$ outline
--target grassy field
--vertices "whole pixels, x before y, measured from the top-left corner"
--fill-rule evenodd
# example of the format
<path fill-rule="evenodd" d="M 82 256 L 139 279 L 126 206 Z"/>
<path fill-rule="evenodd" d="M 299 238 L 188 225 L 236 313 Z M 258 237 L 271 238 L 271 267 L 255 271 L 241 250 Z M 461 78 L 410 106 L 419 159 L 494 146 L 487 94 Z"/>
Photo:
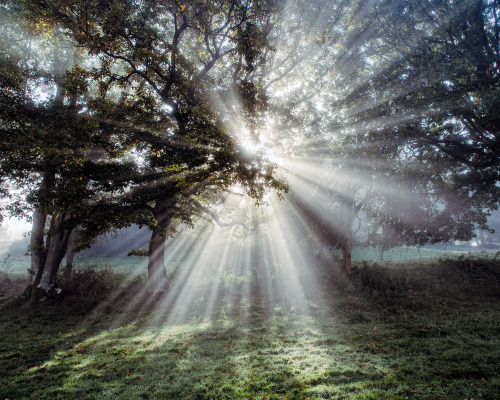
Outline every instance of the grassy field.
<path fill-rule="evenodd" d="M 374 399 L 499 399 L 500 392 L 500 263 L 497 259 L 462 258 L 458 259 L 425 260 L 380 266 L 374 263 L 359 263 L 356 276 L 348 278 L 326 267 L 319 271 L 321 288 L 306 287 L 307 307 L 298 307 L 290 293 L 271 299 L 264 290 L 263 276 L 258 273 L 244 279 L 253 280 L 250 291 L 242 293 L 242 279 L 218 296 L 212 314 L 203 315 L 193 306 L 179 318 L 162 319 L 170 310 L 160 301 L 146 308 L 137 291 L 142 285 L 141 277 L 129 281 L 127 292 L 117 290 L 128 277 L 104 268 L 85 267 L 78 270 L 69 285 L 68 295 L 64 301 L 43 304 L 34 309 L 18 302 L 15 292 L 23 283 L 4 274 L 1 279 L 11 279 L 0 305 L 0 399 Z M 194 304 L 204 304 L 207 300 L 203 291 L 193 289 L 192 296 L 199 297 Z"/>
<path fill-rule="evenodd" d="M 458 257 L 462 255 L 466 257 L 475 257 L 492 258 L 499 252 L 498 248 L 494 249 L 483 249 L 478 247 L 464 246 L 446 246 L 440 245 L 429 245 L 421 247 L 394 248 L 381 253 L 377 248 L 354 247 L 352 257 L 353 261 L 360 262 L 363 260 L 368 260 L 382 264 L 394 262 L 413 261 L 417 260 L 424 261 L 435 258 L 444 257 L 451 258 Z M 117 270 L 124 273 L 128 273 L 139 270 L 146 273 L 147 267 L 147 259 L 137 257 L 121 256 L 94 257 L 83 254 L 77 254 L 75 258 L 75 263 L 82 265 L 99 263 L 112 266 Z M 24 275 L 30 266 L 31 259 L 29 255 L 25 254 L 25 247 L 19 245 L 15 253 L 10 252 L 8 246 L 4 246 L 0 251 L 0 271 L 12 275 L 20 274 Z M 178 264 L 178 260 L 167 259 L 167 264 L 170 266 Z"/>

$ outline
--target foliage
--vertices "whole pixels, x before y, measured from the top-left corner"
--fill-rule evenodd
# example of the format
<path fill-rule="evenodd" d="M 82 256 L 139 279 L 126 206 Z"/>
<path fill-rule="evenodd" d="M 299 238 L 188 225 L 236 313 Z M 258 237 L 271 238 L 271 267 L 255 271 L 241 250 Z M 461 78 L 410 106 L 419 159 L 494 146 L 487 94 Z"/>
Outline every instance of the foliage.
<path fill-rule="evenodd" d="M 102 302 L 115 290 L 119 288 L 120 284 L 126 277 L 113 271 L 109 266 L 101 264 L 85 264 L 74 268 L 69 278 L 66 278 L 67 282 L 63 282 L 63 286 L 66 298 L 72 302 L 79 302 L 84 304 L 88 307 L 94 306 Z M 64 273 L 59 280 L 65 280 Z"/>
<path fill-rule="evenodd" d="M 275 23 L 278 8 L 274 2 L 154 2 L 119 1 L 108 4 L 76 1 L 22 2 L 16 4 L 6 1 L 2 9 L 10 28 L 18 18 L 17 33 L 23 39 L 34 41 L 33 52 L 3 65 L 4 102 L 2 109 L 1 177 L 29 195 L 10 205 L 11 214 L 19 214 L 28 209 L 34 209 L 32 242 L 34 280 L 30 286 L 48 291 L 55 286 L 55 275 L 65 250 L 77 251 L 91 244 L 99 234 L 134 223 L 152 229 L 149 253 L 151 274 L 164 269 L 162 258 L 165 238 L 175 232 L 173 218 L 192 225 L 192 218 L 198 214 L 215 215 L 202 203 L 222 202 L 222 191 L 235 184 L 241 184 L 246 193 L 259 202 L 268 188 L 281 192 L 288 188 L 284 182 L 274 177 L 274 166 L 263 157 L 245 154 L 238 145 L 238 136 L 246 124 L 255 129 L 267 107 L 267 98 L 258 74 L 260 65 L 265 62 L 265 50 L 269 49 L 267 38 Z M 43 85 L 55 92 L 44 99 L 38 94 Z M 34 33 L 45 35 L 50 45 L 44 48 Z M 227 127 L 229 118 L 240 118 L 241 126 Z M 5 49 L 10 58 L 19 49 Z M 27 36 L 21 28 L 32 31 Z"/>
<path fill-rule="evenodd" d="M 340 11 L 334 7 L 329 17 L 333 22 L 330 29 L 326 29 L 321 49 L 304 69 L 313 78 L 296 91 L 288 91 L 290 112 L 301 126 L 301 149 L 315 175 L 315 180 L 297 168 L 293 169 L 297 177 L 291 185 L 309 188 L 307 195 L 299 192 L 292 200 L 300 210 L 311 208 L 303 217 L 317 233 L 317 238 L 327 237 L 325 244 L 345 250 L 355 242 L 355 230 L 364 229 L 363 243 L 386 250 L 393 247 L 471 239 L 479 229 L 488 229 L 487 218 L 498 206 L 499 140 L 497 111 L 499 74 L 498 34 L 499 30 L 498 5 L 497 1 L 440 1 L 421 2 L 380 0 L 371 2 L 354 2 Z"/>
<path fill-rule="evenodd" d="M 351 106 L 364 99 L 374 103 L 366 110 L 355 114 L 359 121 L 391 117 L 398 122 L 373 134 L 373 139 L 384 143 L 382 150 L 387 157 L 396 157 L 395 170 L 389 172 L 394 176 L 398 173 L 398 178 L 388 180 L 391 184 L 402 189 L 402 198 L 385 199 L 385 205 L 377 204 L 369 213 L 376 221 L 371 227 L 369 241 L 385 246 L 410 240 L 410 243 L 441 242 L 452 239 L 467 240 L 473 236 L 475 228 L 486 229 L 486 216 L 498 206 L 498 139 L 498 124 L 494 124 L 498 87 L 498 49 L 495 50 L 495 37 L 498 33 L 498 19 L 489 17 L 497 11 L 494 3 L 487 4 L 481 1 L 452 3 L 439 1 L 424 5 L 414 6 L 406 2 L 382 2 L 376 16 L 390 25 L 379 31 L 383 46 L 374 45 L 374 56 L 389 49 L 407 48 L 401 56 L 394 54 L 393 61 L 363 86 L 361 94 Z M 406 220 L 411 221 L 406 229 Z"/>
<path fill-rule="evenodd" d="M 35 164 L 32 154 L 19 153 L 20 144 L 30 141 L 31 148 L 43 152 L 35 157 L 51 158 L 50 173 L 63 182 L 53 184 L 54 192 L 37 190 L 38 196 L 30 201 L 37 202 L 55 194 L 70 204 L 77 198 L 87 198 L 91 193 L 89 186 L 100 193 L 98 205 L 92 204 L 92 211 L 80 217 L 78 222 L 84 226 L 89 225 L 86 232 L 104 231 L 115 225 L 127 226 L 131 215 L 124 207 L 135 208 L 135 222 L 152 224 L 147 205 L 163 197 L 174 197 L 181 193 L 186 197 L 198 192 L 206 185 L 224 188 L 238 181 L 245 184 L 250 195 L 259 199 L 267 183 L 279 190 L 284 188 L 284 184 L 272 179 L 272 165 L 259 163 L 257 159 L 243 160 L 222 122 L 227 117 L 210 107 L 209 98 L 214 95 L 223 96 L 233 85 L 245 87 L 243 104 L 253 104 L 251 108 L 261 101 L 249 99 L 258 93 L 249 75 L 244 78 L 237 75 L 239 69 L 254 70 L 263 47 L 267 46 L 261 24 L 272 17 L 272 4 L 268 8 L 261 2 L 255 7 L 235 4 L 208 5 L 205 11 L 215 13 L 208 19 L 195 8 L 201 5 L 149 4 L 151 10 L 145 14 L 133 3 L 117 3 L 109 8 L 89 8 L 80 2 L 75 7 L 71 18 L 65 14 L 68 4 L 46 3 L 36 5 L 26 4 L 23 16 L 34 26 L 51 26 L 49 32 L 58 40 L 64 35 L 95 55 L 92 62 L 72 66 L 58 66 L 65 77 L 55 75 L 55 84 L 69 96 L 73 108 L 49 107 L 48 113 L 26 122 L 26 114 L 33 114 L 34 104 L 24 115 L 19 108 L 14 113 L 17 119 L 14 125 L 37 127 L 49 123 L 38 142 L 32 132 L 7 136 L 16 139 L 16 143 L 8 143 L 3 158 L 11 157 L 13 147 L 19 152 L 10 169 L 3 159 L 3 171 L 12 177 L 16 171 L 23 172 L 25 167 L 40 174 L 48 168 L 47 161 Z M 136 185 L 124 199 L 108 199 L 101 193 L 107 191 L 116 197 L 116 191 L 135 180 Z M 126 162 L 127 151 L 132 148 L 145 159 L 143 166 Z M 186 210 L 186 202 L 179 199 L 178 216 L 189 220 L 190 212 Z M 215 82 L 228 72 L 228 68 L 236 68 L 232 82 Z M 222 61 L 238 53 L 244 57 L 234 64 Z M 72 182 L 81 183 L 85 192 L 67 186 Z M 101 165 L 94 163 L 95 152 L 101 152 Z M 42 84 L 36 76 L 29 84 L 36 87 Z M 90 29 L 82 34 L 79 23 L 87 24 Z M 197 63 L 205 67 L 197 74 L 193 74 Z M 120 157 L 120 163 L 110 165 L 110 158 Z M 48 76 L 48 72 L 33 70 L 34 75 Z M 77 132 L 67 136 L 69 127 Z M 202 52 L 200 62 L 195 51 Z M 108 24 L 117 22 L 111 31 Z"/>

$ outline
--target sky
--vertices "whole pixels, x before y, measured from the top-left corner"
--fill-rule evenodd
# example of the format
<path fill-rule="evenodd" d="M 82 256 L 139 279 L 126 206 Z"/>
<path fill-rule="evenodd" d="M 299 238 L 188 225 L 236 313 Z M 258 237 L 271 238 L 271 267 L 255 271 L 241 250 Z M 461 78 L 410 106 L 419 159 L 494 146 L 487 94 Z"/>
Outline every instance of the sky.
<path fill-rule="evenodd" d="M 31 230 L 31 224 L 24 220 L 20 220 L 15 218 L 6 218 L 3 222 L 0 227 L 0 241 L 5 242 L 3 241 L 10 242 L 22 239 L 23 233 L 27 232 Z"/>

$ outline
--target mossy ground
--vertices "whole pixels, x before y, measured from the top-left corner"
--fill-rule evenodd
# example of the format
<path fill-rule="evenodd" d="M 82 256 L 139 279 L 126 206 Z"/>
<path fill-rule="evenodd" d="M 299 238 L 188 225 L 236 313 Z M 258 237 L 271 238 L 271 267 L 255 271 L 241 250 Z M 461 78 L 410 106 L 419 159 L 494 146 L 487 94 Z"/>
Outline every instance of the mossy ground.
<path fill-rule="evenodd" d="M 105 291 L 92 294 L 92 299 L 82 299 L 86 289 L 79 286 L 79 295 L 31 309 L 25 304 L 18 305 L 14 296 L 3 297 L 0 314 L 0 399 L 376 399 L 499 399 L 500 389 L 500 264 L 497 260 L 448 260 L 391 266 L 359 265 L 356 277 L 339 279 L 325 269 L 322 292 L 307 292 L 308 311 L 295 309 L 287 304 L 271 303 L 257 293 L 243 300 L 238 310 L 222 300 L 209 318 L 194 318 L 188 322 L 159 323 L 154 309 L 144 313 L 128 301 L 134 292 L 116 298 L 104 307 L 95 308 L 97 300 L 105 299 Z M 121 278 L 107 270 L 107 288 L 110 292 Z"/>

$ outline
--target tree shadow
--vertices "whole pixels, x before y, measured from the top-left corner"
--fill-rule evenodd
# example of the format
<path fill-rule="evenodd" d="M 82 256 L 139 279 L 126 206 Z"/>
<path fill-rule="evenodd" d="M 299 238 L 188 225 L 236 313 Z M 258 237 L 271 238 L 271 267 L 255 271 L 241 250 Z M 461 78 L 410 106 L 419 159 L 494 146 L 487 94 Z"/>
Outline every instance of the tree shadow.
<path fill-rule="evenodd" d="M 343 381 L 348 382 L 370 380 L 374 376 L 347 369 L 334 369 L 329 358 L 338 342 L 327 340 L 332 331 L 321 331 L 317 326 L 340 323 L 334 309 L 325 309 L 318 299 L 318 293 L 308 293 L 308 304 L 316 303 L 316 309 L 302 306 L 303 296 L 295 299 L 289 294 L 281 292 L 282 286 L 279 281 L 280 266 L 254 264 L 250 271 L 242 269 L 230 283 L 221 286 L 215 294 L 209 291 L 212 281 L 193 289 L 199 300 L 177 309 L 178 294 L 166 302 L 160 299 L 146 309 L 136 297 L 133 308 L 121 299 L 122 312 L 118 313 L 119 305 L 111 303 L 90 312 L 83 310 L 78 316 L 68 304 L 52 304 L 33 310 L 24 309 L 4 314 L 2 327 L 3 335 L 12 334 L 17 338 L 2 349 L 2 368 L 7 381 L 0 391 L 4 398 L 136 398 L 306 398 L 312 387 L 324 386 L 328 382 L 336 385 Z M 211 303 L 209 314 L 205 305 L 209 299 Z M 183 280 L 176 284 L 186 285 L 189 281 Z"/>

